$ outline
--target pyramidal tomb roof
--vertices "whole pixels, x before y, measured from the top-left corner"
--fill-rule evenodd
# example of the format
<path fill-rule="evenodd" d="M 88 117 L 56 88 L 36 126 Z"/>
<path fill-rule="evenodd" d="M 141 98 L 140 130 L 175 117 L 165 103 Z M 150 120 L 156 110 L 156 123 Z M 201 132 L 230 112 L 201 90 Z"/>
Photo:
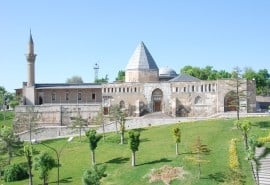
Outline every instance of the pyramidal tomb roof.
<path fill-rule="evenodd" d="M 133 69 L 142 70 L 158 70 L 158 68 L 153 58 L 147 48 L 143 42 L 141 42 L 137 47 L 134 52 L 130 59 L 126 68 L 126 70 L 135 70 Z"/>

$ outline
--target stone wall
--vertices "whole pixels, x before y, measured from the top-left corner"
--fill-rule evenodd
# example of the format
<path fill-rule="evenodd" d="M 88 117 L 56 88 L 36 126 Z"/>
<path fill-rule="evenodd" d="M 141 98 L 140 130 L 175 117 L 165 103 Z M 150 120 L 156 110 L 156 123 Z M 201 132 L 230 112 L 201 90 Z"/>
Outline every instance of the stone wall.
<path fill-rule="evenodd" d="M 101 104 L 62 104 L 60 105 L 47 105 L 25 106 L 16 106 L 15 111 L 14 128 L 15 132 L 21 132 L 29 129 L 29 120 L 34 127 L 47 126 L 68 126 L 72 124 L 72 120 L 79 115 L 89 124 L 101 109 Z"/>

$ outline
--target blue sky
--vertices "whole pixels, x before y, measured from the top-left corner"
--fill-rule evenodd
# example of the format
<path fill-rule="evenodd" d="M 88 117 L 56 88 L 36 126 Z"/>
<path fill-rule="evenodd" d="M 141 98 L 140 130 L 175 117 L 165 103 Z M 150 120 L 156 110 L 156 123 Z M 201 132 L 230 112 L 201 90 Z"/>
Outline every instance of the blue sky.
<path fill-rule="evenodd" d="M 152 55 L 159 67 L 169 66 L 178 72 L 183 66 L 188 65 L 203 67 L 209 65 L 218 70 L 222 69 L 230 71 L 237 66 L 241 68 L 250 67 L 255 70 L 264 69 L 270 70 L 270 0 L 254 0 L 177 0 L 173 1 L 149 0 L 138 0 L 134 1 L 120 0 L 109 1 L 105 0 L 80 0 L 76 1 L 62 0 L 55 1 L 51 0 L 42 1 L 30 0 L 21 1 L 9 0 L 2 0 L 0 8 L 0 21 L 1 25 L 0 44 L 0 86 L 4 86 L 10 92 L 22 86 L 22 82 L 27 80 L 27 68 L 25 55 L 29 38 L 29 31 L 31 27 L 37 56 L 36 61 L 36 83 L 60 83 L 64 82 L 73 75 L 80 75 L 85 82 L 93 82 L 94 78 L 93 64 L 98 63 L 100 67 L 99 77 L 104 77 L 107 73 L 110 81 L 114 80 L 119 70 L 125 69 L 129 59 L 138 44 L 143 41 Z"/>

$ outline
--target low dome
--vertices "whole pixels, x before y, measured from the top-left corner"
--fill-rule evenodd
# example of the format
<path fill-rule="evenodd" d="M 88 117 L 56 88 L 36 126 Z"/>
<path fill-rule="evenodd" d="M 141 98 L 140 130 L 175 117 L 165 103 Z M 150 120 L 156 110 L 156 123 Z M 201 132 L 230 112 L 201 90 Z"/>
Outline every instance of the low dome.
<path fill-rule="evenodd" d="M 173 78 L 177 76 L 177 73 L 172 69 L 168 67 L 163 67 L 159 69 L 159 77 Z"/>

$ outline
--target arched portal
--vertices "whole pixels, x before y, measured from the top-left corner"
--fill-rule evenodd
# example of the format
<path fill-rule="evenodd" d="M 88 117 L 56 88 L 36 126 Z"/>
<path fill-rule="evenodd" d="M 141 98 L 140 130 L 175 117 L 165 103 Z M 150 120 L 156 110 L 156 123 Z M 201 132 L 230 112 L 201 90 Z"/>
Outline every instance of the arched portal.
<path fill-rule="evenodd" d="M 237 95 L 234 91 L 231 91 L 227 93 L 224 98 L 224 112 L 231 111 L 236 111 L 238 106 Z"/>
<path fill-rule="evenodd" d="M 152 98 L 153 108 L 153 112 L 158 112 L 162 111 L 162 106 L 163 92 L 159 89 L 155 89 L 152 93 Z"/>

